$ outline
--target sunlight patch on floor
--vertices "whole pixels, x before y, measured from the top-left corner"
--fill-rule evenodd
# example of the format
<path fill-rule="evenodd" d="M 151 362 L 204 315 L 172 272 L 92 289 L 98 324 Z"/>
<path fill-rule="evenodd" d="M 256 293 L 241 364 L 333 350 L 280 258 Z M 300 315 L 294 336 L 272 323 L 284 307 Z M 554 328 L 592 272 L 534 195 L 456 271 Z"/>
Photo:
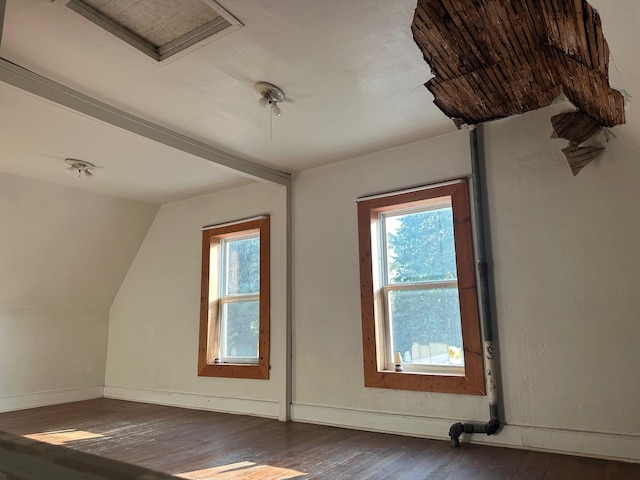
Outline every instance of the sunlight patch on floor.
<path fill-rule="evenodd" d="M 98 438 L 103 437 L 103 435 L 86 431 L 71 429 L 61 430 L 37 433 L 34 434 L 24 435 L 24 437 L 34 440 L 44 442 L 55 445 L 62 445 L 69 442 Z"/>
<path fill-rule="evenodd" d="M 292 479 L 306 474 L 305 473 L 291 469 L 266 465 L 259 465 L 252 462 L 239 462 L 233 464 L 225 465 L 183 473 L 176 475 L 179 477 L 192 480 L 246 480 L 250 479 L 255 480 L 281 480 Z"/>

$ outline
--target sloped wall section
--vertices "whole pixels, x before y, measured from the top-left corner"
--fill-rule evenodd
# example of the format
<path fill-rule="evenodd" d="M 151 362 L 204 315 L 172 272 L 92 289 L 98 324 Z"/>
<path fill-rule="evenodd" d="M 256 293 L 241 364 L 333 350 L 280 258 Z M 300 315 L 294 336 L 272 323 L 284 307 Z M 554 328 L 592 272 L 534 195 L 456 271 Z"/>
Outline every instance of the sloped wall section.
<path fill-rule="evenodd" d="M 111 307 L 105 397 L 279 418 L 284 410 L 286 373 L 285 341 L 286 337 L 286 187 L 263 182 L 256 183 L 162 206 Z M 198 376 L 198 350 L 202 261 L 202 227 L 243 219 L 270 213 L 271 233 L 271 368 L 268 380 Z"/>
<path fill-rule="evenodd" d="M 0 411 L 5 411 L 103 396 L 109 308 L 132 261 L 157 211 L 158 206 L 76 190 L 0 173 L 0 218 L 2 222 L 2 234 L 0 238 L 0 384 Z"/>

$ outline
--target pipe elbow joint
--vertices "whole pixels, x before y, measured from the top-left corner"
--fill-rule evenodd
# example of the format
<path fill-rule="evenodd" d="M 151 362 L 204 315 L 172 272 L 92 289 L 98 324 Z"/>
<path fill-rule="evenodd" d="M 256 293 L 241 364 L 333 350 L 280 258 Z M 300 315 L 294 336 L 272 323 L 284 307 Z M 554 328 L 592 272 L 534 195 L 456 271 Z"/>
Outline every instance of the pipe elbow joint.
<path fill-rule="evenodd" d="M 498 420 L 491 420 L 491 421 L 487 423 L 487 435 L 489 435 L 496 434 L 501 427 L 500 421 Z"/>
<path fill-rule="evenodd" d="M 459 436 L 463 433 L 464 429 L 464 427 L 463 423 L 459 422 L 451 425 L 449 432 L 449 436 Z"/>
<path fill-rule="evenodd" d="M 449 432 L 449 435 L 451 439 L 451 447 L 460 447 L 459 436 L 463 433 L 464 429 L 464 425 L 460 422 L 451 425 Z"/>

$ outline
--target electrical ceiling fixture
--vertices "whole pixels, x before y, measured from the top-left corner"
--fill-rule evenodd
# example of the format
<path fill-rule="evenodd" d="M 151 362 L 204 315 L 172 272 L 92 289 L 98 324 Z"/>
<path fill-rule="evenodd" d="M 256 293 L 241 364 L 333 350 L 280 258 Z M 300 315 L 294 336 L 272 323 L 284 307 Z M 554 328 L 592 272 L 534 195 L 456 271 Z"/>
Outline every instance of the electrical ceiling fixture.
<path fill-rule="evenodd" d="M 85 178 L 90 179 L 94 176 L 92 170 L 96 169 L 96 165 L 86 161 L 68 158 L 64 161 L 69 165 L 66 171 L 69 174 L 77 174 L 80 178 L 84 172 Z"/>
<path fill-rule="evenodd" d="M 283 102 L 286 98 L 284 92 L 279 87 L 267 82 L 258 82 L 254 85 L 254 89 L 261 95 L 259 102 L 260 106 L 270 108 L 273 116 L 280 116 L 281 111 L 278 105 L 279 102 Z"/>

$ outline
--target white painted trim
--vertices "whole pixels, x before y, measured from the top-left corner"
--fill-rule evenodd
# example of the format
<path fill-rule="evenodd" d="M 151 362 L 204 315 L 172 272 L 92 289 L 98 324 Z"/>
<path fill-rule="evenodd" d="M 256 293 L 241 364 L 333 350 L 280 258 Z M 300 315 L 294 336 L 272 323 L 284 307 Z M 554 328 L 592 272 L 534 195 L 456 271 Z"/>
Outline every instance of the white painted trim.
<path fill-rule="evenodd" d="M 228 153 L 210 145 L 156 124 L 65 86 L 0 57 L 0 81 L 95 119 L 184 152 L 207 160 L 219 166 L 247 177 L 264 180 L 286 186 L 290 185 L 291 175 Z"/>
<path fill-rule="evenodd" d="M 405 194 L 423 191 L 441 187 L 464 183 L 464 179 L 456 179 L 453 180 L 436 183 L 394 191 L 363 196 L 356 199 L 356 203 L 375 199 L 384 198 Z"/>
<path fill-rule="evenodd" d="M 189 32 L 175 40 L 157 48 L 138 35 L 129 31 L 120 24 L 102 13 L 99 9 L 94 8 L 83 0 L 52 0 L 53 4 L 61 7 L 65 7 L 93 25 L 98 27 L 120 40 L 126 46 L 146 60 L 157 66 L 164 66 L 189 54 L 244 27 L 242 23 L 214 0 L 202 0 L 205 4 L 218 14 L 229 26 L 223 29 L 200 38 L 203 31 L 208 31 L 216 27 L 209 23 L 199 28 L 200 35 Z M 178 50 L 168 54 L 171 50 Z"/>
<path fill-rule="evenodd" d="M 232 25 L 242 27 L 244 26 L 244 24 L 215 0 L 203 0 L 209 7 L 215 11 L 228 22 Z"/>
<path fill-rule="evenodd" d="M 291 409 L 293 394 L 293 283 L 293 189 L 290 184 L 286 190 L 286 296 L 286 321 L 284 350 L 282 353 L 284 356 L 285 369 L 284 384 L 280 394 L 281 395 L 279 404 L 280 410 L 279 419 L 282 421 L 291 421 Z"/>
<path fill-rule="evenodd" d="M 108 398 L 228 413 L 250 415 L 278 419 L 281 415 L 280 402 L 274 401 L 144 389 L 115 386 L 91 386 L 0 397 L 0 413 L 98 398 Z M 630 435 L 557 429 L 518 425 L 504 425 L 497 435 L 487 436 L 482 434 L 462 435 L 461 443 L 470 443 L 608 459 L 640 463 L 640 435 Z M 291 419 L 297 422 L 317 424 L 368 431 L 403 435 L 449 441 L 448 432 L 450 424 L 467 419 L 448 419 L 305 404 L 292 404 L 291 409 Z"/>
<path fill-rule="evenodd" d="M 640 463 L 640 435 L 630 435 L 568 430 L 516 425 L 504 425 L 497 435 L 488 436 L 483 434 L 463 434 L 460 439 L 462 443 L 470 443 L 592 457 Z M 379 412 L 305 404 L 292 404 L 292 417 L 293 421 L 380 432 L 443 440 L 449 440 L 448 432 L 451 424 L 465 419 L 447 419 Z"/>
<path fill-rule="evenodd" d="M 69 9 L 80 15 L 84 19 L 89 21 L 103 29 L 124 42 L 152 58 L 158 63 L 161 57 L 156 48 L 151 44 L 141 37 L 127 29 L 122 25 L 114 21 L 95 8 L 81 0 L 68 0 L 64 5 Z"/>
<path fill-rule="evenodd" d="M 285 384 L 281 395 L 286 401 L 278 417 L 283 420 L 288 419 L 292 385 L 291 347 L 292 329 L 292 227 L 291 174 L 274 169 L 225 152 L 214 147 L 148 121 L 72 89 L 4 59 L 0 57 L 0 81 L 87 116 L 176 149 L 199 157 L 248 177 L 260 179 L 285 186 L 287 193 L 287 266 L 287 313 L 287 337 L 285 349 L 286 363 Z"/>
<path fill-rule="evenodd" d="M 104 389 L 104 397 L 107 398 L 132 401 L 210 411 L 257 416 L 278 419 L 279 415 L 279 402 L 275 401 L 200 394 L 159 390 L 154 390 L 107 385 Z"/>
<path fill-rule="evenodd" d="M 0 396 L 0 412 L 5 412 L 46 406 L 73 402 L 99 398 L 103 398 L 104 390 L 103 386 L 91 386 L 87 387 L 82 387 L 40 392 L 24 394 L 4 396 Z"/>

